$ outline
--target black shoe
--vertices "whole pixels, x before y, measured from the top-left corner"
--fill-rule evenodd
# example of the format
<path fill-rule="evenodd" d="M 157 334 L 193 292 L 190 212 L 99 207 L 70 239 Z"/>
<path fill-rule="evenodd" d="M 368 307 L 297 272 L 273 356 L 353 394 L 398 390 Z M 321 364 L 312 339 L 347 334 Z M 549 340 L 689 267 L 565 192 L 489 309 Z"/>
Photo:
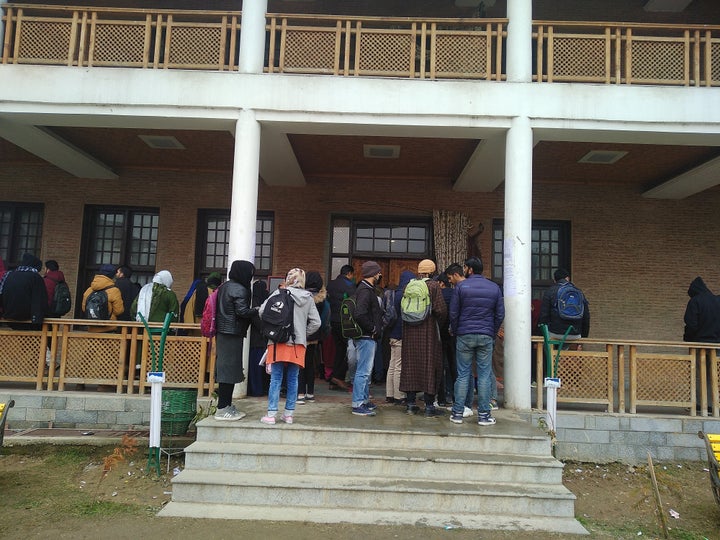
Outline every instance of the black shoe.
<path fill-rule="evenodd" d="M 426 418 L 430 418 L 442 416 L 445 416 L 445 412 L 433 406 L 434 407 L 426 407 L 425 409 L 425 413 L 424 413 Z"/>
<path fill-rule="evenodd" d="M 409 415 L 415 415 L 418 411 L 419 413 L 419 407 L 413 404 L 408 404 L 406 408 L 406 413 Z"/>

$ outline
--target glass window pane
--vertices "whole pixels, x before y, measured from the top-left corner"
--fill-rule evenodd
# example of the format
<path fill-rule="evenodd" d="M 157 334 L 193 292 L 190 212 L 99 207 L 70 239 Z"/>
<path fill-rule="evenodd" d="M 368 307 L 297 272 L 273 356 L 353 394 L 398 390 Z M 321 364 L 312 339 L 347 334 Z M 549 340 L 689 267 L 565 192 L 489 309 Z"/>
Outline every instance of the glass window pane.
<path fill-rule="evenodd" d="M 406 253 L 408 248 L 407 249 L 407 244 L 408 244 L 407 240 L 392 240 L 391 245 L 391 252 L 396 253 Z"/>
<path fill-rule="evenodd" d="M 426 245 L 424 241 L 414 240 L 408 241 L 408 253 L 424 253 L 426 250 Z"/>
<path fill-rule="evenodd" d="M 359 238 L 357 239 L 356 240 L 356 250 L 365 252 L 372 251 L 372 247 L 373 243 L 371 239 L 365 239 Z"/>
<path fill-rule="evenodd" d="M 388 253 L 390 250 L 390 241 L 386 239 L 376 239 L 374 242 L 374 251 Z"/>

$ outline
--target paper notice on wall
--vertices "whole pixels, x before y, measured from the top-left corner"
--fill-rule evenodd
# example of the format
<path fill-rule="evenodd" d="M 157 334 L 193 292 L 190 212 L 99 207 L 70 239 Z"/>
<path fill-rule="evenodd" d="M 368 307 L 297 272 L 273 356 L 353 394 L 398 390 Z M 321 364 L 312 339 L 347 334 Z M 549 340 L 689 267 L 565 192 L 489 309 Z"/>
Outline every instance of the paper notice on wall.
<path fill-rule="evenodd" d="M 517 295 L 517 290 L 516 275 L 514 263 L 514 245 L 512 239 L 506 239 L 504 240 L 503 255 L 503 265 L 504 287 L 503 293 L 505 297 L 513 297 Z"/>

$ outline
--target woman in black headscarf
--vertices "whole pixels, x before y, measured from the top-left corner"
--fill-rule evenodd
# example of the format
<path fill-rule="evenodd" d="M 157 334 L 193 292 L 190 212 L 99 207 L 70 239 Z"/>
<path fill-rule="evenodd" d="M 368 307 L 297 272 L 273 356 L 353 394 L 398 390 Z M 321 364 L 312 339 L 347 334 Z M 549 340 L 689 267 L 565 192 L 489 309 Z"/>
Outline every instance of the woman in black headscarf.
<path fill-rule="evenodd" d="M 261 359 L 266 350 L 267 344 L 267 339 L 261 334 L 261 322 L 259 316 L 255 316 L 252 321 L 252 325 L 250 331 L 250 346 L 248 376 L 248 396 L 260 396 L 267 395 L 269 383 L 269 377 L 266 372 L 265 365 L 258 365 Z M 258 307 L 269 297 L 266 281 L 259 280 L 252 284 L 252 307 Z"/>
<path fill-rule="evenodd" d="M 218 384 L 218 408 L 214 419 L 230 421 L 242 419 L 246 413 L 239 412 L 232 403 L 232 396 L 234 385 L 244 381 L 243 362 L 243 342 L 252 318 L 257 314 L 258 308 L 251 306 L 251 282 L 255 269 L 254 265 L 249 261 L 237 260 L 232 263 L 229 274 L 229 280 L 218 288 L 216 323 L 216 380 Z"/>

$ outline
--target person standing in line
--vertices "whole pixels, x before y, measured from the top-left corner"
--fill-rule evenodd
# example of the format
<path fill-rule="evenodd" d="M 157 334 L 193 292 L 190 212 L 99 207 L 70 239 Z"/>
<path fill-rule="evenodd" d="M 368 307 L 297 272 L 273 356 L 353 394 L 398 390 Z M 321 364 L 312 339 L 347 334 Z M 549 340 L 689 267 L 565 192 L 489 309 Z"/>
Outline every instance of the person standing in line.
<path fill-rule="evenodd" d="M 581 320 L 572 320 L 564 318 L 558 308 L 558 297 L 561 287 L 568 285 L 573 285 L 570 279 L 570 273 L 565 269 L 559 268 L 554 271 L 554 278 L 555 284 L 548 288 L 543 295 L 540 312 L 538 320 L 538 324 L 547 324 L 549 335 L 552 339 L 556 339 L 576 340 L 589 335 L 590 321 L 590 312 L 587 300 L 583 297 L 583 314 Z M 567 335 L 564 334 L 572 327 Z"/>
<path fill-rule="evenodd" d="M 466 279 L 456 285 L 450 308 L 450 319 L 451 331 L 456 337 L 457 346 L 456 357 L 458 376 L 455 385 L 455 396 L 467 395 L 467 389 L 471 375 L 472 364 L 476 363 L 478 394 L 478 424 L 484 426 L 492 425 L 497 423 L 491 414 L 491 387 L 493 343 L 505 316 L 503 295 L 498 285 L 482 276 L 483 266 L 482 261 L 477 257 L 471 257 L 464 262 Z M 463 405 L 456 401 L 453 405 L 451 421 L 458 424 L 463 423 Z"/>
<path fill-rule="evenodd" d="M 319 329 L 307 337 L 308 341 L 306 352 L 305 366 L 299 371 L 299 389 L 296 404 L 302 404 L 315 401 L 314 380 L 321 349 L 320 343 L 329 330 L 330 308 L 322 277 L 318 271 L 309 271 L 306 276 L 306 290 L 312 293 L 316 308 L 320 317 L 321 325 Z"/>
<path fill-rule="evenodd" d="M 217 394 L 218 398 L 217 410 L 214 416 L 215 420 L 226 421 L 236 421 L 245 417 L 246 413 L 238 411 L 232 403 L 233 386 L 245 380 L 243 365 L 243 344 L 253 317 L 259 309 L 251 307 L 251 282 L 256 268 L 250 261 L 236 260 L 231 265 L 227 281 L 218 288 L 216 320 L 216 354 L 215 379 L 218 384 Z"/>
<path fill-rule="evenodd" d="M 116 267 L 111 264 L 102 264 L 93 278 L 89 288 L 84 293 L 81 307 L 83 312 L 86 313 L 87 303 L 88 297 L 95 291 L 106 290 L 107 300 L 109 320 L 117 320 L 119 316 L 125 309 L 120 291 L 114 284 L 113 278 L 116 273 Z M 113 332 L 118 328 L 115 326 L 88 326 L 88 332 L 102 332 L 104 333 Z"/>
<path fill-rule="evenodd" d="M 394 324 L 389 330 L 390 360 L 386 380 L 386 401 L 398 405 L 406 404 L 405 395 L 400 389 L 400 380 L 402 369 L 402 335 L 403 323 L 402 319 L 399 315 Z M 398 287 L 395 292 L 395 296 L 394 301 L 396 313 L 400 314 L 400 306 L 402 295 L 407 284 L 415 277 L 414 273 L 408 270 L 404 270 L 400 275 Z"/>
<path fill-rule="evenodd" d="M 276 423 L 280 393 L 285 371 L 287 371 L 287 384 L 285 410 L 280 419 L 287 424 L 292 424 L 294 420 L 294 414 L 298 391 L 298 375 L 300 370 L 305 364 L 307 344 L 307 336 L 319 330 L 321 323 L 312 293 L 305 289 L 306 277 L 304 270 L 297 268 L 293 268 L 288 272 L 283 286 L 291 295 L 293 302 L 293 331 L 290 340 L 284 343 L 269 343 L 267 351 L 266 362 L 271 371 L 271 378 L 268 396 L 268 405 L 267 414 L 259 420 L 265 424 L 272 425 Z M 259 308 L 259 314 L 261 318 L 263 313 L 279 294 L 279 290 L 275 290 Z"/>
<path fill-rule="evenodd" d="M 42 266 L 41 260 L 29 253 L 25 253 L 22 257 L 20 265 L 13 270 L 7 271 L 0 281 L 0 297 L 5 318 L 17 321 L 26 321 L 30 319 L 30 323 L 13 322 L 7 323 L 13 330 L 40 330 L 48 309 L 47 290 L 43 279 L 39 273 Z"/>
<path fill-rule="evenodd" d="M 170 272 L 166 270 L 160 270 L 153 278 L 152 283 L 147 284 L 142 287 L 138 296 L 132 306 L 132 312 L 136 314 L 136 318 L 139 322 L 141 313 L 147 322 L 158 322 L 163 323 L 167 314 L 172 313 L 171 323 L 179 320 L 179 305 L 177 297 L 175 293 L 171 288 L 174 281 Z"/>
<path fill-rule="evenodd" d="M 690 284 L 687 293 L 690 298 L 687 304 L 684 316 L 684 331 L 683 340 L 689 342 L 697 342 L 720 343 L 720 298 L 712 293 L 701 277 L 697 276 Z"/>
<path fill-rule="evenodd" d="M 260 365 L 260 361 L 267 348 L 267 340 L 263 335 L 261 331 L 261 321 L 256 313 L 252 318 L 250 330 L 250 348 L 248 364 L 248 396 L 263 396 L 268 394 L 269 378 L 264 365 Z M 263 279 L 259 279 L 252 284 L 252 297 L 251 306 L 258 309 L 269 296 L 266 281 Z"/>
<path fill-rule="evenodd" d="M 64 273 L 60 270 L 58 262 L 54 260 L 47 260 L 45 263 L 45 273 L 43 277 L 45 283 L 48 299 L 48 308 L 47 315 L 51 317 L 62 316 L 54 313 L 50 313 L 57 284 L 65 281 Z"/>
<path fill-rule="evenodd" d="M 418 264 L 417 279 L 425 281 L 429 293 L 431 310 L 427 317 L 418 324 L 403 323 L 403 340 L 401 353 L 402 363 L 400 379 L 400 390 L 406 393 L 407 399 L 406 413 L 413 414 L 419 411 L 416 401 L 417 392 L 424 392 L 425 417 L 436 417 L 445 414 L 434 403 L 442 375 L 442 347 L 439 328 L 447 322 L 447 308 L 438 282 L 430 279 L 435 272 L 436 266 L 433 261 L 426 259 Z"/>
<path fill-rule="evenodd" d="M 120 290 L 124 308 L 123 312 L 118 316 L 118 320 L 127 321 L 133 320 L 132 315 L 132 306 L 140 291 L 140 286 L 136 283 L 131 281 L 132 272 L 132 268 L 126 265 L 122 265 L 117 268 L 115 275 L 115 286 Z"/>
<path fill-rule="evenodd" d="M 357 324 L 361 329 L 362 335 L 353 341 L 355 348 L 357 360 L 352 392 L 352 414 L 360 416 L 375 416 L 377 406 L 370 401 L 369 390 L 377 340 L 382 332 L 382 310 L 376 289 L 382 278 L 381 269 L 378 263 L 374 261 L 365 261 L 360 269 L 363 279 L 358 286 L 356 294 L 356 303 L 354 318 Z"/>
<path fill-rule="evenodd" d="M 348 370 L 347 350 L 348 344 L 346 339 L 342 335 L 340 312 L 343 299 L 351 296 L 355 293 L 356 287 L 354 280 L 354 268 L 350 265 L 343 265 L 337 277 L 329 282 L 327 286 L 327 291 L 330 308 L 331 331 L 335 345 L 335 354 L 329 388 L 333 390 L 348 390 L 349 388 L 345 381 Z"/>
<path fill-rule="evenodd" d="M 477 385 L 477 379 L 475 371 L 475 367 L 473 364 L 471 371 L 466 395 L 463 401 L 463 417 L 468 418 L 473 415 L 473 402 L 475 398 L 475 393 Z M 445 271 L 449 281 L 453 288 L 450 297 L 450 302 L 448 302 L 448 309 L 455 293 L 455 289 L 457 285 L 466 279 L 465 272 L 462 265 L 456 262 L 451 264 Z M 454 393 L 454 386 L 457 379 L 457 370 L 456 353 L 457 345 L 456 336 L 451 333 L 448 323 L 448 331 L 450 335 L 451 343 L 450 345 L 453 362 L 452 366 L 453 372 L 453 395 Z M 453 396 L 453 403 L 457 400 Z"/>

